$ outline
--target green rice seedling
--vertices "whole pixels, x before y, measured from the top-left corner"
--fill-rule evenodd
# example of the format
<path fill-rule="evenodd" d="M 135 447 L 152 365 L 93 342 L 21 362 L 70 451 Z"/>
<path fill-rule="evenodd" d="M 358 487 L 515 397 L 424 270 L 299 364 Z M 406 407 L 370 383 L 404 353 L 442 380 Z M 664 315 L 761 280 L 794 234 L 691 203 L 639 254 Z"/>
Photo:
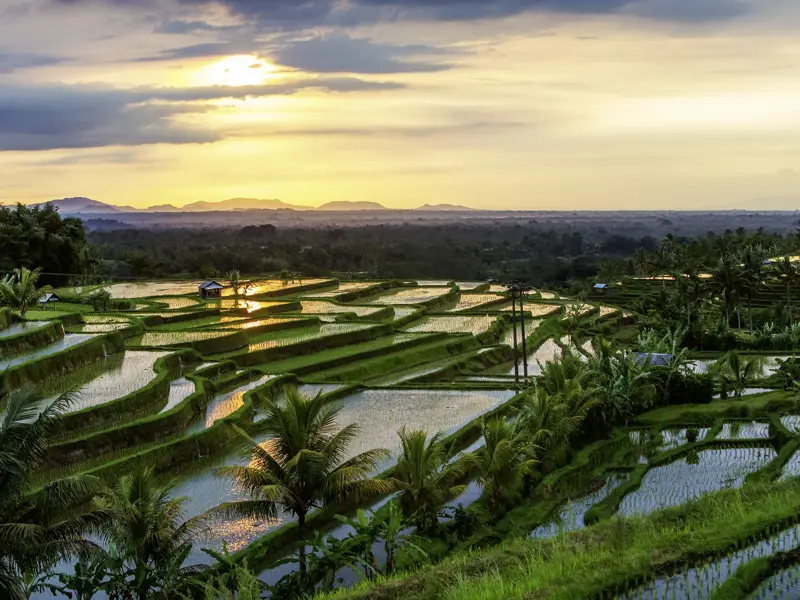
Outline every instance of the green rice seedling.
<path fill-rule="evenodd" d="M 623 483 L 627 482 L 630 477 L 630 473 L 613 473 L 608 476 L 604 486 L 596 491 L 575 500 L 569 500 L 554 520 L 545 525 L 538 527 L 529 534 L 529 538 L 548 538 L 559 534 L 581 529 L 585 526 L 584 518 L 585 514 L 591 507 L 604 499 L 617 487 Z"/>
<path fill-rule="evenodd" d="M 332 302 L 313 300 L 301 300 L 303 314 L 326 314 L 349 313 L 353 313 L 359 316 L 366 316 L 374 313 L 381 309 L 374 306 L 338 305 Z"/>
<path fill-rule="evenodd" d="M 737 440 L 746 439 L 767 439 L 770 437 L 769 430 L 769 423 L 765 423 L 753 422 L 749 423 L 743 422 L 731 422 L 725 423 L 715 439 L 724 440 L 733 439 Z"/>
<path fill-rule="evenodd" d="M 416 288 L 405 288 L 392 290 L 385 292 L 370 300 L 370 304 L 391 305 L 403 305 L 422 304 L 436 299 L 450 292 L 450 288 L 444 287 L 418 287 Z"/>
<path fill-rule="evenodd" d="M 145 282 L 123 283 L 115 284 L 103 287 L 111 294 L 112 298 L 117 299 L 144 298 L 162 296 L 178 296 L 198 292 L 198 287 L 202 281 L 194 281 L 170 282 Z"/>
<path fill-rule="evenodd" d="M 131 319 L 129 317 L 113 315 L 93 314 L 86 314 L 82 317 L 87 324 L 103 324 L 126 323 L 130 323 Z"/>
<path fill-rule="evenodd" d="M 794 477 L 800 476 L 800 451 L 793 454 L 783 467 L 781 475 L 779 479 L 781 481 Z"/>
<path fill-rule="evenodd" d="M 357 438 L 347 451 L 352 455 L 376 448 L 388 448 L 394 457 L 379 465 L 378 472 L 390 466 L 400 449 L 400 441 L 397 432 L 403 426 L 410 430 L 424 430 L 430 433 L 441 431 L 446 434 L 452 433 L 477 417 L 503 404 L 513 397 L 514 392 L 509 390 L 490 391 L 434 390 L 365 390 L 342 399 L 342 409 L 337 418 L 337 425 L 343 427 L 353 423 L 359 423 L 363 425 Z"/>
<path fill-rule="evenodd" d="M 722 558 L 711 560 L 704 564 L 693 566 L 671 577 L 660 578 L 642 587 L 619 596 L 619 600 L 659 600 L 663 598 L 689 598 L 701 600 L 710 597 L 718 587 L 734 574 L 739 567 L 754 560 L 797 548 L 800 543 L 800 526 L 795 525 L 759 542 L 747 545 L 740 550 Z"/>
<path fill-rule="evenodd" d="M 294 318 L 289 317 L 285 318 L 271 318 L 248 320 L 233 320 L 223 324 L 220 324 L 221 328 L 229 330 L 247 330 L 262 327 L 279 326 L 288 322 L 289 321 L 300 321 L 300 318 Z"/>
<path fill-rule="evenodd" d="M 740 487 L 747 475 L 764 467 L 777 455 L 773 448 L 735 448 L 707 450 L 687 456 L 673 463 L 650 469 L 643 478 L 639 488 L 625 496 L 620 504 L 619 515 L 626 516 L 648 514 L 663 508 L 679 505 L 708 493 L 728 487 Z"/>
<path fill-rule="evenodd" d="M 556 294 L 551 292 L 543 291 L 539 291 L 540 297 L 544 300 L 555 300 L 559 298 L 558 294 Z"/>
<path fill-rule="evenodd" d="M 200 307 L 202 304 L 199 299 L 186 297 L 165 297 L 163 298 L 158 298 L 158 303 L 162 304 L 166 304 L 169 310 L 175 310 Z"/>
<path fill-rule="evenodd" d="M 482 333 L 490 329 L 492 325 L 496 322 L 496 318 L 492 316 L 482 315 L 477 316 L 429 316 L 407 328 L 406 331 L 410 333 L 469 333 L 475 335 Z"/>
<path fill-rule="evenodd" d="M 800 598 L 800 565 L 795 565 L 787 569 L 781 570 L 762 582 L 750 597 L 751 600 L 792 599 Z"/>
<path fill-rule="evenodd" d="M 251 282 L 244 291 L 240 289 L 240 295 L 245 296 L 254 296 L 280 290 L 290 290 L 295 287 L 319 284 L 329 280 L 316 278 L 309 278 L 286 283 L 280 280 L 270 279 L 258 280 Z M 228 297 L 235 296 L 235 290 L 227 286 L 222 292 L 223 297 Z"/>
<path fill-rule="evenodd" d="M 500 301 L 505 301 L 504 297 L 497 294 L 483 293 L 466 293 L 461 295 L 458 302 L 455 307 L 451 308 L 446 312 L 460 312 L 465 311 L 478 310 L 482 307 Z M 495 310 L 494 306 L 489 308 L 489 310 Z"/>
<path fill-rule="evenodd" d="M 787 415 L 780 418 L 781 423 L 790 431 L 794 433 L 800 433 L 800 415 Z"/>
<path fill-rule="evenodd" d="M 334 298 L 343 294 L 358 291 L 369 288 L 377 284 L 374 282 L 363 282 L 342 282 L 335 290 L 316 291 L 312 291 L 301 294 L 299 297 L 304 298 Z"/>
<path fill-rule="evenodd" d="M 193 342 L 207 340 L 230 335 L 230 332 L 224 331 L 183 331 L 167 332 L 146 332 L 140 337 L 135 338 L 131 345 L 138 346 L 158 347 L 162 346 L 166 347 Z"/>
<path fill-rule="evenodd" d="M 708 434 L 711 428 L 699 428 L 692 430 L 684 428 L 682 429 L 666 429 L 661 431 L 662 440 L 661 444 L 657 447 L 656 452 L 660 453 L 680 447 L 688 443 L 703 441 Z"/>

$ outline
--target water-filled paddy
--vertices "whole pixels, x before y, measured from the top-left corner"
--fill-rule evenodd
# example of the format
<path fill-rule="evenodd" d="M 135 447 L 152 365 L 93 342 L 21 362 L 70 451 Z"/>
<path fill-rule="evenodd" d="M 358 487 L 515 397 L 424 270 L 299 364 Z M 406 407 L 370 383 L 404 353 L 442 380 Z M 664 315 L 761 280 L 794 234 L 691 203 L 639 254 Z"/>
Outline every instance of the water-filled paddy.
<path fill-rule="evenodd" d="M 493 303 L 501 303 L 505 301 L 504 297 L 497 294 L 481 293 L 466 293 L 461 295 L 456 305 L 445 312 L 456 312 L 477 310 Z M 486 310 L 495 310 L 495 307 L 490 306 Z"/>
<path fill-rule="evenodd" d="M 528 354 L 528 374 L 532 376 L 537 376 L 541 374 L 541 366 L 553 361 L 561 357 L 563 352 L 562 348 L 558 345 L 554 339 L 550 338 L 544 342 L 533 352 Z M 519 371 L 521 376 L 523 372 L 522 361 L 520 359 Z M 512 367 L 507 374 L 510 375 L 515 375 L 515 369 Z M 521 343 L 518 339 L 518 349 L 521 353 Z"/>
<path fill-rule="evenodd" d="M 0 339 L 14 336 L 40 329 L 51 324 L 47 321 L 29 321 L 27 322 L 21 322 L 13 324 L 4 329 L 0 329 Z"/>
<path fill-rule="evenodd" d="M 323 323 L 322 325 L 305 328 L 300 328 L 271 332 L 258 336 L 247 348 L 247 352 L 254 352 L 275 347 L 280 347 L 333 335 L 359 331 L 374 326 L 373 324 L 363 323 Z M 221 355 L 221 357 L 238 354 L 242 351 Z"/>
<path fill-rule="evenodd" d="M 690 455 L 670 464 L 650 469 L 643 478 L 639 488 L 625 496 L 620 505 L 619 514 L 625 516 L 648 514 L 662 508 L 677 506 L 708 493 L 728 487 L 739 487 L 747 475 L 763 468 L 777 455 L 773 448 L 732 448 L 724 449 L 706 450 Z"/>
<path fill-rule="evenodd" d="M 105 288 L 110 294 L 113 299 L 142 298 L 160 296 L 178 296 L 193 293 L 198 293 L 198 286 L 203 282 L 199 280 L 194 281 L 154 282 L 122 283 L 105 286 Z"/>
<path fill-rule="evenodd" d="M 332 302 L 308 300 L 301 301 L 303 313 L 312 314 L 325 314 L 352 313 L 361 316 L 365 316 L 373 314 L 383 309 L 372 306 L 344 305 L 339 305 Z"/>
<path fill-rule="evenodd" d="M 160 412 L 163 413 L 170 410 L 182 402 L 195 391 L 195 387 L 194 383 L 184 377 L 182 377 L 170 383 L 170 387 L 167 404 L 165 406 Z"/>
<path fill-rule="evenodd" d="M 721 440 L 736 439 L 734 440 L 749 439 L 765 439 L 769 438 L 769 424 L 756 422 L 732 422 L 725 423 L 716 438 Z"/>
<path fill-rule="evenodd" d="M 733 575 L 739 567 L 755 559 L 770 556 L 797 548 L 800 543 L 800 526 L 794 526 L 778 534 L 719 559 L 709 561 L 704 564 L 689 568 L 673 576 L 661 578 L 636 590 L 620 595 L 618 600 L 656 600 L 677 598 L 705 599 L 710 597 L 714 591 Z M 769 598 L 787 598 L 787 596 L 757 596 Z"/>
<path fill-rule="evenodd" d="M 800 565 L 796 565 L 776 573 L 761 583 L 749 598 L 752 600 L 797 600 L 800 596 Z"/>
<path fill-rule="evenodd" d="M 157 303 L 166 304 L 169 310 L 176 310 L 190 308 L 196 308 L 201 306 L 200 298 L 178 297 L 167 297 L 163 298 L 159 298 Z"/>
<path fill-rule="evenodd" d="M 262 301 L 250 300 L 243 297 L 239 298 L 225 298 L 217 300 L 211 300 L 206 303 L 206 308 L 213 309 L 231 310 L 235 309 L 244 310 L 249 313 L 259 310 L 280 306 L 284 306 L 287 302 L 271 301 Z"/>
<path fill-rule="evenodd" d="M 273 375 L 267 375 L 248 383 L 228 392 L 221 393 L 213 398 L 207 405 L 205 416 L 200 420 L 191 425 L 187 430 L 188 434 L 196 433 L 212 426 L 215 422 L 232 414 L 244 405 L 244 396 L 247 392 L 263 385 L 275 377 Z"/>
<path fill-rule="evenodd" d="M 337 421 L 341 427 L 357 422 L 362 430 L 350 450 L 350 455 L 381 447 L 389 449 L 395 458 L 400 447 L 397 431 L 405 425 L 409 430 L 424 430 L 430 433 L 441 431 L 449 435 L 475 418 L 509 400 L 515 393 L 511 391 L 399 390 L 366 390 L 348 396 L 340 401 L 342 408 Z M 379 466 L 379 471 L 389 466 L 393 459 Z"/>
<path fill-rule="evenodd" d="M 548 538 L 563 532 L 569 532 L 585 527 L 584 518 L 585 514 L 591 507 L 604 499 L 617 487 L 628 480 L 630 476 L 628 473 L 612 473 L 601 488 L 576 500 L 568 501 L 564 508 L 560 511 L 554 520 L 533 530 L 529 535 L 530 538 Z"/>
<path fill-rule="evenodd" d="M 482 333 L 490 329 L 492 325 L 496 322 L 496 317 L 485 315 L 478 315 L 474 316 L 428 316 L 406 328 L 406 331 L 410 333 L 434 333 L 438 332 L 449 333 L 469 333 L 475 335 Z"/>
<path fill-rule="evenodd" d="M 279 280 L 257 280 L 252 282 L 249 286 L 239 288 L 240 296 L 254 296 L 266 293 L 282 290 L 287 291 L 297 287 L 318 284 L 329 280 L 323 279 L 306 278 L 288 282 L 284 282 Z M 227 287 L 221 292 L 224 297 L 234 296 L 235 292 L 232 288 Z"/>
<path fill-rule="evenodd" d="M 312 291 L 301 294 L 301 297 L 317 298 L 333 298 L 344 294 L 369 288 L 375 286 L 377 282 L 341 282 L 337 289 L 321 291 Z"/>
<path fill-rule="evenodd" d="M 450 288 L 444 287 L 418 287 L 416 288 L 406 288 L 388 291 L 374 298 L 369 299 L 370 304 L 397 304 L 401 305 L 420 304 L 434 300 L 449 293 Z"/>
<path fill-rule="evenodd" d="M 168 347 L 187 343 L 203 341 L 231 335 L 230 331 L 176 331 L 174 332 L 148 332 L 141 336 L 135 338 L 131 341 L 131 345 L 137 346 L 158 347 Z"/>
<path fill-rule="evenodd" d="M 41 407 L 49 406 L 58 395 L 76 387 L 76 377 L 81 385 L 77 400 L 70 410 L 76 411 L 109 402 L 121 398 L 138 390 L 145 386 L 157 377 L 153 367 L 159 358 L 169 355 L 167 352 L 129 350 L 97 365 L 91 365 L 65 377 L 54 380 L 40 389 L 46 399 L 42 402 Z M 88 382 L 83 378 L 94 375 Z"/>
<path fill-rule="evenodd" d="M 690 431 L 687 427 L 682 429 L 666 429 L 661 432 L 662 440 L 661 444 L 657 448 L 656 452 L 663 452 L 677 448 L 689 443 Z M 693 430 L 692 437 L 694 442 L 704 441 L 711 428 L 698 428 Z"/>
<path fill-rule="evenodd" d="M 63 338 L 49 345 L 27 353 L 12 356 L 0 359 L 0 371 L 10 368 L 57 353 L 85 342 L 91 340 L 94 336 L 90 334 L 66 334 Z"/>

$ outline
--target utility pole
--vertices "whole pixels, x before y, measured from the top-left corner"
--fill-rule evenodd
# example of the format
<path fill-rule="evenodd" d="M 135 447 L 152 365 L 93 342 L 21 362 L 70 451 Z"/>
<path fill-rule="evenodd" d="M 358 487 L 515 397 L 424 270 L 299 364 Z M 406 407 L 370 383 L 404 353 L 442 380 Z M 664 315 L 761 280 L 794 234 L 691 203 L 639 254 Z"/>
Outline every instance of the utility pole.
<path fill-rule="evenodd" d="M 513 338 L 514 360 L 515 382 L 518 386 L 519 382 L 519 360 L 517 338 L 516 315 L 516 298 L 512 289 L 512 316 Z M 523 339 L 523 345 L 524 343 L 524 337 Z"/>

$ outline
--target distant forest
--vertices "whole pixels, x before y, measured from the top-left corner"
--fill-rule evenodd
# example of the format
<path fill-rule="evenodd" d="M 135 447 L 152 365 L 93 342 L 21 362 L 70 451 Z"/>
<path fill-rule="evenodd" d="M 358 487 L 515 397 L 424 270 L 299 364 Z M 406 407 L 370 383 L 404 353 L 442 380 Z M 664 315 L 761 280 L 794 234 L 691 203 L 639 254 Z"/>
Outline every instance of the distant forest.
<path fill-rule="evenodd" d="M 47 282 L 57 285 L 80 281 L 96 281 L 131 278 L 186 277 L 220 277 L 235 268 L 248 277 L 289 270 L 307 276 L 336 276 L 342 278 L 401 278 L 475 280 L 524 280 L 536 285 L 567 285 L 571 280 L 620 275 L 637 256 L 653 253 L 663 243 L 665 222 L 649 231 L 642 223 L 620 222 L 612 213 L 604 223 L 593 214 L 593 223 L 480 221 L 445 224 L 379 224 L 357 227 L 299 228 L 268 224 L 219 228 L 90 230 L 87 234 L 80 219 L 63 217 L 50 208 L 17 207 L 0 208 L 0 272 L 20 266 L 42 267 Z M 798 246 L 796 232 L 783 234 L 758 230 L 748 232 L 742 226 L 733 231 L 708 231 L 705 235 L 681 237 L 680 230 L 666 235 L 669 239 L 693 240 L 689 247 L 690 255 L 714 259 L 721 242 L 747 239 L 780 252 L 793 252 Z M 791 232 L 794 225 L 790 220 L 781 229 Z"/>

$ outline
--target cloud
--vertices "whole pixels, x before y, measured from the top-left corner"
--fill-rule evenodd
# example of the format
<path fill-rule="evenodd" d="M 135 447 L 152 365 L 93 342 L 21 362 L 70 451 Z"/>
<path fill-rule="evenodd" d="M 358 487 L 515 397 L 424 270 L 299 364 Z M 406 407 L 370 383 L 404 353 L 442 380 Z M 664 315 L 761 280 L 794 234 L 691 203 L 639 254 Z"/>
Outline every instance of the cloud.
<path fill-rule="evenodd" d="M 345 73 L 382 74 L 420 72 L 435 72 L 449 69 L 453 66 L 447 63 L 416 60 L 408 60 L 414 57 L 448 54 L 452 52 L 445 49 L 422 45 L 397 45 L 378 43 L 365 39 L 353 38 L 345 34 L 329 34 L 316 36 L 309 39 L 293 41 L 279 47 L 270 58 L 276 63 L 308 72 L 323 73 Z"/>
<path fill-rule="evenodd" d="M 397 89 L 403 85 L 391 82 L 370 82 L 351 77 L 305 79 L 274 85 L 230 87 L 220 86 L 185 88 L 161 88 L 143 87 L 128 89 L 118 89 L 101 86 L 60 85 L 28 87 L 3 86 L 0 90 L 0 151 L 26 151 L 113 146 L 131 146 L 151 144 L 192 144 L 213 142 L 222 139 L 221 133 L 209 127 L 200 128 L 180 121 L 181 116 L 213 111 L 215 107 L 203 103 L 213 100 L 289 95 L 307 89 L 343 93 L 360 91 Z"/>
<path fill-rule="evenodd" d="M 529 12 L 545 12 L 592 15 L 631 13 L 653 19 L 684 22 L 702 22 L 733 18 L 748 13 L 755 4 L 747 0 L 432 0 L 351 0 L 344 2 L 337 0 L 177 0 L 186 6 L 224 5 L 232 13 L 249 22 L 257 22 L 262 29 L 279 30 L 300 30 L 326 26 L 356 26 L 389 21 L 412 20 L 457 21 L 505 18 Z M 52 0 L 59 3 L 74 5 L 88 0 Z M 130 4 L 132 0 L 105 0 L 110 3 L 120 5 Z M 201 24 L 200 29 L 209 30 Z"/>
<path fill-rule="evenodd" d="M 180 20 L 170 20 L 159 23 L 154 29 L 154 33 L 183 35 L 204 32 L 218 32 L 225 33 L 235 31 L 239 27 L 229 26 L 219 26 L 208 23 L 204 21 L 194 20 L 190 21 Z"/>
<path fill-rule="evenodd" d="M 18 70 L 52 65 L 67 62 L 66 58 L 56 56 L 32 53 L 6 53 L 0 52 L 0 73 L 10 73 Z"/>
<path fill-rule="evenodd" d="M 252 53 L 252 45 L 235 42 L 210 42 L 168 49 L 161 51 L 156 54 L 135 59 L 135 62 L 151 62 L 224 56 L 239 54 Z"/>

